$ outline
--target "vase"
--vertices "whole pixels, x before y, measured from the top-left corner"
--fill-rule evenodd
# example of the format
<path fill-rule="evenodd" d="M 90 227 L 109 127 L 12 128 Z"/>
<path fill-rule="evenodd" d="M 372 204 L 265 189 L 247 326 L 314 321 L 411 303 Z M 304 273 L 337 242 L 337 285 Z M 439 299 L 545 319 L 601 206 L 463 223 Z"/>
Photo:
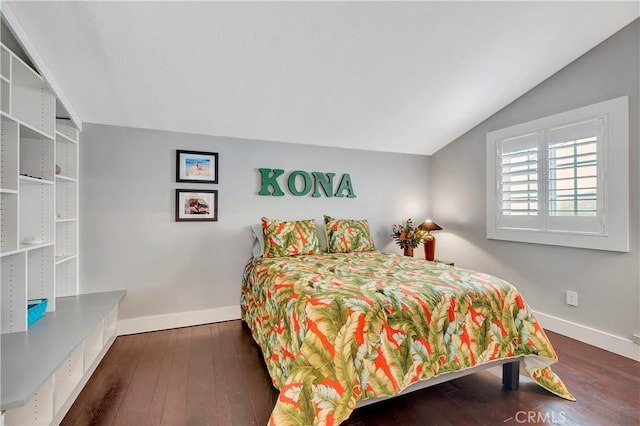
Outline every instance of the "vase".
<path fill-rule="evenodd" d="M 411 257 L 415 256 L 414 255 L 414 248 L 409 246 L 408 247 L 404 247 L 404 256 Z"/>

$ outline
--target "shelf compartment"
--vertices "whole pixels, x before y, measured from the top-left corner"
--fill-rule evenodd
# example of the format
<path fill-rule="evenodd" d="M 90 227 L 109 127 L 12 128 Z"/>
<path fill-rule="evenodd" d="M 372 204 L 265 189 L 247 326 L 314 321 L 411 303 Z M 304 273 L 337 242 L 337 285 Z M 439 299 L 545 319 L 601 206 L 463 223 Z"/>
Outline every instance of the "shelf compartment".
<path fill-rule="evenodd" d="M 71 120 L 65 119 L 56 119 L 56 133 L 62 136 L 67 140 L 72 143 L 77 143 L 79 139 L 79 132 L 77 128 L 72 124 Z"/>
<path fill-rule="evenodd" d="M 65 221 L 63 222 L 56 222 L 56 253 L 63 256 L 70 255 L 77 255 L 78 251 L 77 250 L 78 245 L 77 236 L 77 226 L 76 222 L 70 221 Z"/>
<path fill-rule="evenodd" d="M 1 299 L 2 304 L 1 315 L 1 319 L 2 333 L 12 333 L 26 330 L 27 326 L 27 310 L 26 277 L 27 273 L 26 268 L 26 254 L 23 252 L 7 256 L 1 257 L 1 276 L 2 280 L 1 293 Z"/>
<path fill-rule="evenodd" d="M 16 57 L 12 55 L 11 104 L 12 115 L 36 129 L 48 135 L 53 136 L 55 132 L 55 115 L 56 99 L 52 92 L 48 89 L 47 85 L 39 75 L 23 62 Z"/>
<path fill-rule="evenodd" d="M 54 261 L 54 246 L 49 246 L 34 250 L 27 251 L 27 299 L 39 299 L 48 298 L 47 312 L 55 311 L 55 305 L 54 270 L 55 266 Z"/>
<path fill-rule="evenodd" d="M 104 342 L 103 341 L 103 318 L 87 337 L 84 342 L 84 368 L 85 372 L 90 368 L 102 350 Z"/>
<path fill-rule="evenodd" d="M 38 237 L 47 242 L 54 242 L 54 207 L 55 197 L 53 185 L 39 185 L 24 179 L 19 179 L 19 211 L 20 215 L 19 226 L 19 241 L 23 241 L 27 237 Z"/>
<path fill-rule="evenodd" d="M 11 52 L 6 48 L 4 46 L 0 46 L 0 55 L 1 53 L 0 62 L 0 75 L 4 78 L 10 81 L 11 79 Z"/>
<path fill-rule="evenodd" d="M 117 334 L 118 309 L 116 305 L 109 313 L 104 319 L 104 339 L 103 341 L 106 346 L 110 340 L 115 338 Z"/>
<path fill-rule="evenodd" d="M 78 148 L 76 143 L 70 143 L 68 139 L 57 132 L 56 137 L 56 156 L 55 163 L 60 167 L 61 171 L 57 177 L 62 177 L 62 176 L 73 179 L 77 179 L 78 175 Z"/>
<path fill-rule="evenodd" d="M 56 285 L 56 295 L 59 297 L 71 296 L 78 293 L 78 281 L 77 258 L 74 256 L 65 256 L 66 260 L 61 262 L 57 262 L 56 267 L 55 265 L 56 270 L 55 274 L 56 278 L 55 287 Z"/>
<path fill-rule="evenodd" d="M 18 186 L 18 123 L 3 115 L 1 119 L 0 136 L 0 189 L 17 190 Z"/>
<path fill-rule="evenodd" d="M 59 412 L 62 407 L 81 380 L 84 372 L 83 359 L 83 344 L 79 345 L 54 373 L 54 413 Z"/>
<path fill-rule="evenodd" d="M 77 181 L 57 180 L 56 187 L 56 220 L 71 219 L 76 219 L 78 214 L 78 206 Z"/>
<path fill-rule="evenodd" d="M 52 140 L 36 132 L 28 127 L 21 125 L 19 128 L 20 151 L 19 149 L 19 171 L 20 175 L 25 175 L 47 181 L 53 182 L 55 174 L 54 168 L 55 150 L 54 144 Z"/>
<path fill-rule="evenodd" d="M 0 196 L 0 252 L 4 253 L 14 251 L 18 249 L 18 195 L 10 193 L 2 193 Z"/>
<path fill-rule="evenodd" d="M 10 99 L 11 88 L 10 83 L 3 79 L 0 86 L 0 110 L 7 114 L 11 114 Z"/>
<path fill-rule="evenodd" d="M 51 423 L 53 419 L 54 410 L 53 397 L 53 377 L 51 375 L 29 401 L 23 406 L 6 412 L 5 422 L 9 425 L 13 424 L 26 426 L 35 425 L 47 425 Z"/>

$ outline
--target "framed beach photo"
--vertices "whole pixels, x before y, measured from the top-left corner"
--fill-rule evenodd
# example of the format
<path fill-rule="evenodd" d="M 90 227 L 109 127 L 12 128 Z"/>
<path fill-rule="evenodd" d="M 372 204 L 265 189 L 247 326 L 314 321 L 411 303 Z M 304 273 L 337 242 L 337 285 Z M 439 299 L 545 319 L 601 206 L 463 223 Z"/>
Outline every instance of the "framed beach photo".
<path fill-rule="evenodd" d="M 217 209 L 218 195 L 218 190 L 181 189 L 176 189 L 176 199 L 175 203 L 176 207 L 175 218 L 176 221 L 218 221 Z"/>
<path fill-rule="evenodd" d="M 176 182 L 207 183 L 218 184 L 218 153 L 196 151 L 176 150 Z"/>

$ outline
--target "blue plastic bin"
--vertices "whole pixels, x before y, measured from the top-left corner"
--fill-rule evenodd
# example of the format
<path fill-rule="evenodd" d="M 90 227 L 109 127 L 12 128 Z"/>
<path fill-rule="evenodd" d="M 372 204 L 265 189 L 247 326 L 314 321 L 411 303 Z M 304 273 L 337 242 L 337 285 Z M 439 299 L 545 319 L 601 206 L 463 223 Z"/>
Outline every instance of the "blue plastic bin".
<path fill-rule="evenodd" d="M 42 299 L 36 299 L 28 300 L 28 308 L 27 313 L 28 327 L 29 327 L 38 320 L 45 314 L 48 302 L 47 297 Z"/>

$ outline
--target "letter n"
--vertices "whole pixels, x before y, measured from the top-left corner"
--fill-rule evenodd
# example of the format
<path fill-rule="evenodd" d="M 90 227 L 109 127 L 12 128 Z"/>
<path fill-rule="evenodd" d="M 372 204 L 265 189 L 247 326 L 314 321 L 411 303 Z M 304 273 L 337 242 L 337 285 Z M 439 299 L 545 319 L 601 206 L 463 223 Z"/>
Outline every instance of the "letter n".
<path fill-rule="evenodd" d="M 333 179 L 336 173 L 330 173 L 312 172 L 314 179 L 315 184 L 314 191 L 312 197 L 316 198 L 321 197 L 320 187 L 322 189 L 326 197 L 333 197 Z"/>

